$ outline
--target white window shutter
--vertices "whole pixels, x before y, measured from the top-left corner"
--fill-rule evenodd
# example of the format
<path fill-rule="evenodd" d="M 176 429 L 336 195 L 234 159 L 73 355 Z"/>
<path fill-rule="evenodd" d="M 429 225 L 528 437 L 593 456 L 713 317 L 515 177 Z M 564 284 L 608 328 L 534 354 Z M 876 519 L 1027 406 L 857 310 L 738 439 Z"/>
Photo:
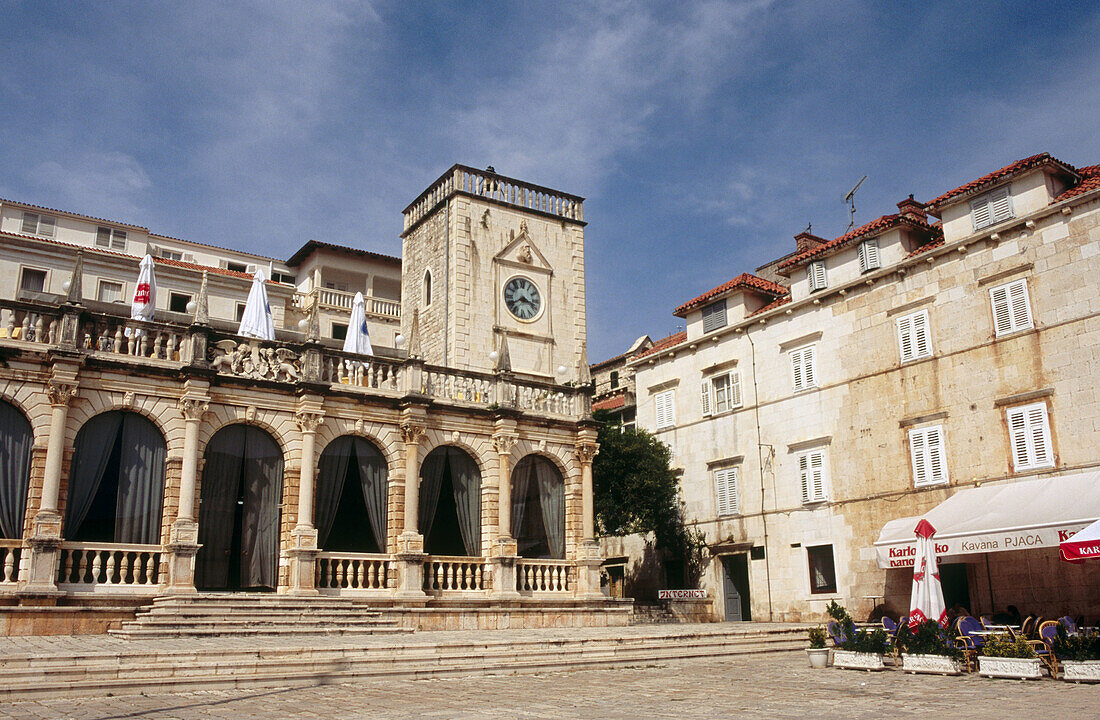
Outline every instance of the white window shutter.
<path fill-rule="evenodd" d="M 822 452 L 815 452 L 810 454 L 810 468 L 812 472 L 812 483 L 813 481 L 812 493 L 814 501 L 822 501 L 825 499 L 824 476 L 824 456 Z"/>
<path fill-rule="evenodd" d="M 1032 322 L 1025 280 L 1019 280 L 1008 285 L 1008 302 L 1011 310 L 1013 330 L 1020 330 L 1032 327 Z"/>
<path fill-rule="evenodd" d="M 46 216 L 44 215 L 40 217 L 39 226 L 39 234 L 48 237 L 53 237 L 55 233 L 56 219 L 51 216 Z"/>
<path fill-rule="evenodd" d="M 878 242 L 878 239 L 871 239 L 860 244 L 858 252 L 859 266 L 860 272 L 864 273 L 871 270 L 881 267 Z"/>
<path fill-rule="evenodd" d="M 810 263 L 809 269 L 810 287 L 812 291 L 823 289 L 827 287 L 827 281 L 825 263 L 821 261 Z"/>
<path fill-rule="evenodd" d="M 920 311 L 912 316 L 914 355 L 915 358 L 927 357 L 932 354 L 931 347 L 928 317 L 927 311 Z"/>
<path fill-rule="evenodd" d="M 742 398 L 739 372 L 732 372 L 730 375 L 730 403 L 731 407 L 738 407 L 742 405 Z"/>
<path fill-rule="evenodd" d="M 670 390 L 659 393 L 654 396 L 656 428 L 661 429 L 673 426 L 675 423 L 675 416 L 673 404 L 674 395 L 674 391 Z"/>
<path fill-rule="evenodd" d="M 913 343 L 913 331 L 912 316 L 907 315 L 898 318 L 897 323 L 899 342 L 902 362 L 906 362 L 914 358 Z"/>
<path fill-rule="evenodd" d="M 1016 469 L 1030 467 L 1027 437 L 1027 426 L 1025 414 L 1022 408 L 1010 408 L 1007 413 L 1014 465 Z"/>
<path fill-rule="evenodd" d="M 925 433 L 922 431 L 914 431 L 910 433 L 910 441 L 913 466 L 914 480 L 914 485 L 923 485 L 927 483 L 928 479 L 928 470 L 926 456 L 926 450 Z"/>
<path fill-rule="evenodd" d="M 24 212 L 22 221 L 21 232 L 23 234 L 37 234 L 39 218 L 37 214 L 28 212 Z"/>
<path fill-rule="evenodd" d="M 910 441 L 913 466 L 914 482 L 916 486 L 947 482 L 942 425 L 916 430 L 910 431 Z"/>
<path fill-rule="evenodd" d="M 1029 407 L 1027 411 L 1027 424 L 1031 443 L 1033 466 L 1052 464 L 1052 456 L 1050 445 L 1049 425 L 1047 417 L 1046 405 L 1040 403 Z"/>
<path fill-rule="evenodd" d="M 942 428 L 938 427 L 929 428 L 927 432 L 928 464 L 929 482 L 936 483 L 947 482 L 947 477 Z"/>
<path fill-rule="evenodd" d="M 702 414 L 705 416 L 711 414 L 710 389 L 711 381 L 709 380 L 703 380 L 701 387 L 701 400 Z"/>
<path fill-rule="evenodd" d="M 801 487 L 802 503 L 805 504 L 811 502 L 811 487 L 809 463 L 809 455 L 800 455 L 799 460 L 801 483 Z"/>
<path fill-rule="evenodd" d="M 728 488 L 730 514 L 740 514 L 739 497 L 739 468 L 730 468 L 727 474 L 729 479 Z"/>
<path fill-rule="evenodd" d="M 1009 196 L 1009 192 L 1007 186 L 993 193 L 989 197 L 988 202 L 990 210 L 990 223 L 994 224 L 1013 217 Z"/>
<path fill-rule="evenodd" d="M 813 387 L 816 385 L 815 372 L 815 357 L 814 346 L 809 346 L 803 349 L 804 379 L 805 387 Z"/>
<path fill-rule="evenodd" d="M 997 336 L 1006 334 L 1012 332 L 1012 317 L 1008 297 L 1008 291 L 1007 286 L 1000 286 L 995 288 L 991 289 L 991 298 L 995 332 Z"/>

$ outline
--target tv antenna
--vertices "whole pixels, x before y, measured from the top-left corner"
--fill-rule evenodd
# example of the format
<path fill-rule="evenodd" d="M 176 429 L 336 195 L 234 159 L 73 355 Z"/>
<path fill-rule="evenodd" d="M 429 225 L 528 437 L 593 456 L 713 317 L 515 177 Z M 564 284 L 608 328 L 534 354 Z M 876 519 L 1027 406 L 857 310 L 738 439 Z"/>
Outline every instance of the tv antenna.
<path fill-rule="evenodd" d="M 854 197 L 856 192 L 867 178 L 866 174 L 845 196 L 844 201 L 849 207 L 850 222 L 846 232 L 850 232 L 854 227 L 854 216 L 855 212 Z"/>

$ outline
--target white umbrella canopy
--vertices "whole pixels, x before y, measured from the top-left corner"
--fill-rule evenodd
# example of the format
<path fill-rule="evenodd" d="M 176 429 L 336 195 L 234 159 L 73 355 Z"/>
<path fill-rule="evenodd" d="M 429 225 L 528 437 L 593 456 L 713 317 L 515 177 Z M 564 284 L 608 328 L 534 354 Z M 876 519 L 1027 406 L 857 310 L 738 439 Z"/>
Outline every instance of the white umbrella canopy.
<path fill-rule="evenodd" d="M 1069 539 L 1060 543 L 1060 550 L 1062 559 L 1071 562 L 1081 563 L 1086 559 L 1100 559 L 1100 520 L 1097 521 L 1072 535 Z"/>
<path fill-rule="evenodd" d="M 933 536 L 937 530 L 926 520 L 921 519 L 915 529 L 916 536 L 916 550 L 909 618 L 909 626 L 914 629 L 922 623 L 928 620 L 936 621 L 941 627 L 947 627 L 948 621 L 940 577 L 938 569 Z"/>
<path fill-rule="evenodd" d="M 139 269 L 139 274 L 131 304 L 131 318 L 136 320 L 153 321 L 155 313 L 156 291 L 156 283 L 153 257 L 147 253 L 140 262 Z"/>
<path fill-rule="evenodd" d="M 365 301 L 361 292 L 357 292 L 354 297 L 346 336 L 344 340 L 343 351 L 364 355 L 373 355 L 373 350 L 370 340 L 365 314 Z"/>
<path fill-rule="evenodd" d="M 275 335 L 274 325 L 265 285 L 266 279 L 262 269 L 258 269 L 255 274 L 237 335 L 267 340 L 275 340 Z"/>

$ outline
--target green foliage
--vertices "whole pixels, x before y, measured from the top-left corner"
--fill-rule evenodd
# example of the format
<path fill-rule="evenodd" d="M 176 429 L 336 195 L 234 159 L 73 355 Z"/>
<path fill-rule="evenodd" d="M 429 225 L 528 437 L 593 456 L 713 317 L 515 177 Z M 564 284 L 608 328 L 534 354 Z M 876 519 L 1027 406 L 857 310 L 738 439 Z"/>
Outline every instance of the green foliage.
<path fill-rule="evenodd" d="M 824 627 L 819 626 L 809 628 L 808 632 L 808 636 L 810 644 L 810 648 L 825 648 L 827 635 Z"/>
<path fill-rule="evenodd" d="M 835 600 L 831 600 L 826 609 L 827 615 L 836 621 L 846 628 L 853 623 L 853 619 L 845 608 L 837 603 Z"/>
<path fill-rule="evenodd" d="M 856 629 L 851 614 L 834 600 L 826 608 L 827 614 L 842 626 L 845 640 L 839 644 L 840 649 L 865 653 L 882 653 L 887 649 L 889 638 L 884 628 L 879 628 L 872 630 Z"/>
<path fill-rule="evenodd" d="M 1014 658 L 1027 659 L 1036 657 L 1034 650 L 1024 637 L 1014 638 L 1007 634 L 990 637 L 980 649 L 980 655 L 990 657 Z"/>
<path fill-rule="evenodd" d="M 940 627 L 937 622 L 929 620 L 920 624 L 915 631 L 911 630 L 907 624 L 899 626 L 895 642 L 902 652 L 910 654 L 945 656 L 957 660 L 961 659 L 963 655 L 962 651 L 956 646 L 946 630 Z"/>
<path fill-rule="evenodd" d="M 1052 643 L 1052 648 L 1056 657 L 1060 660 L 1081 661 L 1089 661 L 1100 660 L 1100 635 L 1085 636 L 1085 635 L 1068 636 L 1063 626 L 1059 623 L 1057 636 Z"/>

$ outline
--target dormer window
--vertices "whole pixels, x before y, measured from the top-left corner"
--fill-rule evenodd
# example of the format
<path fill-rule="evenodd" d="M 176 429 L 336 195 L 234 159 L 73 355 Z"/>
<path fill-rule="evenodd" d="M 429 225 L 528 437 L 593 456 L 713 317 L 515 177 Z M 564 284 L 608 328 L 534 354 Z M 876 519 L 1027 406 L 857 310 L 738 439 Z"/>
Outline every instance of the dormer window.
<path fill-rule="evenodd" d="M 881 267 L 881 263 L 878 243 L 878 239 L 867 240 L 860 244 L 858 251 L 860 273 L 862 274 Z"/>
<path fill-rule="evenodd" d="M 970 202 L 973 221 L 974 230 L 979 230 L 997 224 L 1014 216 L 1009 195 L 1009 188 L 1006 186 L 993 191 Z"/>
<path fill-rule="evenodd" d="M 703 332 L 707 333 L 726 326 L 727 322 L 726 307 L 726 301 L 724 299 L 704 307 L 702 311 L 703 325 Z"/>
<path fill-rule="evenodd" d="M 817 261 L 809 264 L 807 272 L 811 292 L 822 290 L 827 287 L 827 283 L 826 270 L 824 261 Z"/>

